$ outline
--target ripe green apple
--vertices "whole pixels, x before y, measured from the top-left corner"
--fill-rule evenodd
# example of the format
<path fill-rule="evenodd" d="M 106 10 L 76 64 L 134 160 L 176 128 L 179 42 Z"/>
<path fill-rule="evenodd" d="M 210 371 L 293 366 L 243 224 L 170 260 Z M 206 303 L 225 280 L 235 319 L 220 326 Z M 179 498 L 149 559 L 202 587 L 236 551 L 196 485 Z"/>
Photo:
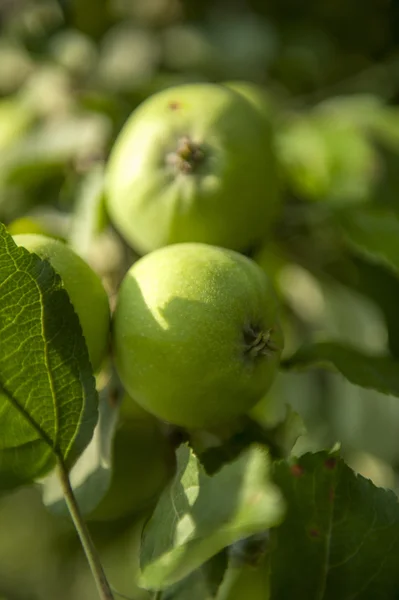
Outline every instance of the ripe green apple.
<path fill-rule="evenodd" d="M 107 207 L 112 222 L 129 243 L 142 254 L 166 245 L 185 242 L 202 242 L 244 251 L 261 239 L 268 230 L 279 202 L 279 188 L 270 133 L 266 131 L 261 114 L 245 97 L 223 85 L 203 83 L 181 85 L 164 90 L 150 97 L 135 110 L 123 128 L 111 153 L 106 180 Z"/>
<path fill-rule="evenodd" d="M 12 237 L 18 246 L 24 246 L 28 251 L 36 253 L 40 258 L 48 260 L 53 268 L 60 276 L 67 292 L 78 316 L 87 345 L 91 363 L 94 371 L 99 369 L 107 351 L 109 335 L 110 315 L 108 296 L 99 278 L 89 265 L 64 243 L 58 240 L 38 234 L 19 234 Z"/>
<path fill-rule="evenodd" d="M 113 323 L 113 347 L 118 373 L 128 393 L 147 410 L 165 421 L 190 428 L 215 426 L 247 412 L 261 399 L 269 388 L 276 374 L 283 345 L 283 337 L 278 318 L 278 304 L 268 277 L 252 260 L 234 251 L 198 243 L 187 243 L 167 246 L 150 253 L 135 263 L 125 276 L 118 294 Z"/>
<path fill-rule="evenodd" d="M 165 486 L 172 473 L 175 465 L 173 449 L 161 427 L 159 421 L 136 404 L 133 399 L 125 395 L 122 404 L 119 423 L 113 440 L 112 457 L 112 475 L 110 485 L 106 494 L 94 511 L 87 518 L 93 521 L 115 520 L 140 511 L 152 505 Z"/>

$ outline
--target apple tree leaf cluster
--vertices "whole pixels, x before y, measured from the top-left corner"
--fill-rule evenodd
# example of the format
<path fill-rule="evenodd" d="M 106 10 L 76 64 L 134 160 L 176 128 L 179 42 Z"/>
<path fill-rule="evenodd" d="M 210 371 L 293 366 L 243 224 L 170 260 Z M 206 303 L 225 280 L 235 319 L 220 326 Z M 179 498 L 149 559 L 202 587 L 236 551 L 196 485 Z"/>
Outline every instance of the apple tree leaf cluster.
<path fill-rule="evenodd" d="M 174 589 L 178 599 L 180 590 L 203 594 L 203 598 L 239 598 L 238 591 L 250 590 L 254 598 L 287 598 L 297 589 L 298 597 L 319 598 L 358 598 L 370 599 L 378 596 L 394 599 L 399 580 L 396 565 L 398 549 L 398 506 L 395 494 L 391 491 L 378 488 L 370 481 L 355 473 L 345 464 L 338 451 L 323 451 L 275 461 L 272 468 L 272 479 L 283 494 L 285 501 L 283 522 L 277 526 L 268 527 L 262 539 L 263 526 L 254 534 L 256 527 L 252 527 L 252 551 L 250 537 L 231 546 L 228 561 L 229 565 L 215 595 L 211 595 L 206 573 L 206 563 L 194 570 L 197 544 L 192 542 L 210 517 L 193 518 L 193 505 L 186 499 L 193 491 L 192 481 L 186 480 L 186 474 L 178 471 L 174 482 L 175 494 L 167 489 L 149 523 L 143 543 L 142 568 L 142 580 L 152 589 L 164 588 L 173 578 L 173 572 L 185 577 L 178 584 L 174 583 L 164 597 L 169 599 L 169 593 Z M 218 518 L 225 519 L 231 507 L 227 505 Z M 217 547 L 210 544 L 208 552 L 213 551 L 214 559 L 218 558 Z M 271 510 L 267 519 L 282 519 Z M 232 520 L 230 524 L 239 534 L 238 521 Z M 166 516 L 167 511 L 174 511 L 174 521 Z M 247 459 L 258 449 L 251 449 L 247 455 Z M 166 522 L 173 527 L 170 532 L 165 526 Z M 182 541 L 178 539 L 181 527 L 183 536 Z M 253 550 L 258 545 L 258 557 Z M 231 475 L 228 480 L 236 483 Z M 229 467 L 224 467 L 226 476 Z M 290 566 L 287 572 L 287 560 Z"/>

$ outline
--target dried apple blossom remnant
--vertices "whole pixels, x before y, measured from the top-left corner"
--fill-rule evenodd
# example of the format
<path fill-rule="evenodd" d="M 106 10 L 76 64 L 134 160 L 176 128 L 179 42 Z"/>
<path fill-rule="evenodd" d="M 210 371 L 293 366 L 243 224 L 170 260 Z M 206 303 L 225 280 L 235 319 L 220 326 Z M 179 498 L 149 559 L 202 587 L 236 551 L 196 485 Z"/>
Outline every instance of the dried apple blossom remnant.
<path fill-rule="evenodd" d="M 192 141 L 188 136 L 184 136 L 179 139 L 176 151 L 168 154 L 167 153 L 166 160 L 167 165 L 174 167 L 177 171 L 186 174 L 192 174 L 200 164 L 202 164 L 205 157 L 204 151 L 202 150 L 201 146 Z"/>

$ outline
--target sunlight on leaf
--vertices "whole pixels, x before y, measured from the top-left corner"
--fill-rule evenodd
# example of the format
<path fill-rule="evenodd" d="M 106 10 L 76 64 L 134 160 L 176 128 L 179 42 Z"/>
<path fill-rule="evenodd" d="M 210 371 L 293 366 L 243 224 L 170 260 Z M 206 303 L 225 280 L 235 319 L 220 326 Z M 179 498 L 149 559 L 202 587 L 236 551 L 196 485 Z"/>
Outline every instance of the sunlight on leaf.
<path fill-rule="evenodd" d="M 255 446 L 242 453 L 237 460 L 225 466 L 213 476 L 206 475 L 196 458 L 187 446 L 182 446 L 178 451 L 178 465 L 176 477 L 165 490 L 144 532 L 141 559 L 142 574 L 140 582 L 143 587 L 158 589 L 164 588 L 187 575 L 226 546 L 242 538 L 279 524 L 284 514 L 284 502 L 278 490 L 269 478 L 270 463 L 266 449 Z"/>
<path fill-rule="evenodd" d="M 90 440 L 97 418 L 97 393 L 86 346 L 77 316 L 59 277 L 47 262 L 17 246 L 0 224 L 0 420 L 1 426 L 0 453 L 0 489 L 10 489 L 41 476 L 53 466 L 57 457 L 70 463 L 74 461 Z"/>

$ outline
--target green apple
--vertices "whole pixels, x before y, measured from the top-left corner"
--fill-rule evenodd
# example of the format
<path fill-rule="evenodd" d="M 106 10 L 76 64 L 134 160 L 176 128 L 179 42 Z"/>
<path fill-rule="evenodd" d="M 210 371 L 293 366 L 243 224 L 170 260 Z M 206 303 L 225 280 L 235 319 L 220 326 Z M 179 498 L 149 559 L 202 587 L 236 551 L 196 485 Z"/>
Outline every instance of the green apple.
<path fill-rule="evenodd" d="M 346 113 L 340 115 L 339 106 L 334 110 L 332 106 L 330 110 L 315 109 L 305 116 L 288 114 L 279 128 L 276 139 L 278 157 L 285 180 L 294 193 L 307 200 L 327 202 L 343 206 L 369 201 L 375 192 L 379 180 L 380 162 L 378 152 L 366 130 L 357 125 L 355 110 L 351 121 Z"/>
<path fill-rule="evenodd" d="M 279 188 L 270 133 L 265 129 L 263 116 L 245 97 L 223 85 L 203 83 L 181 85 L 164 90 L 150 97 L 136 109 L 125 125 L 111 153 L 106 180 L 107 207 L 112 222 L 129 243 L 142 254 L 166 245 L 185 242 L 202 242 L 244 251 L 261 239 L 268 230 L 279 203 Z"/>
<path fill-rule="evenodd" d="M 38 234 L 65 241 L 70 228 L 70 218 L 66 213 L 50 207 L 38 207 L 26 213 L 21 216 L 17 217 L 7 224 L 7 229 L 12 236 L 19 234 Z"/>
<path fill-rule="evenodd" d="M 33 218 L 24 216 L 16 219 L 11 222 L 7 227 L 8 230 L 11 235 L 30 234 L 51 235 L 38 220 Z"/>
<path fill-rule="evenodd" d="M 87 518 L 93 521 L 115 520 L 140 511 L 152 506 L 172 475 L 174 466 L 174 454 L 173 449 L 161 427 L 160 422 L 136 404 L 127 394 L 123 399 L 119 423 L 114 437 L 112 449 L 112 476 L 108 491 L 97 507 Z"/>
<path fill-rule="evenodd" d="M 263 87 L 247 81 L 236 80 L 234 81 L 224 82 L 224 85 L 238 94 L 248 102 L 259 115 L 261 120 L 264 133 L 263 135 L 269 140 L 272 148 L 272 152 L 265 156 L 265 168 L 272 170 L 275 174 L 276 188 L 280 196 L 282 189 L 282 175 L 281 168 L 277 159 L 277 151 L 275 142 L 279 124 L 279 119 L 277 107 L 271 95 L 267 93 Z"/>
<path fill-rule="evenodd" d="M 248 101 L 263 117 L 265 126 L 270 128 L 272 124 L 272 115 L 275 110 L 271 99 L 262 87 L 250 82 L 238 80 L 236 81 L 228 81 L 223 84 L 231 90 L 236 92 Z"/>
<path fill-rule="evenodd" d="M 58 240 L 38 234 L 19 234 L 12 237 L 18 246 L 24 246 L 28 251 L 36 253 L 40 258 L 48 260 L 53 268 L 60 276 L 67 292 L 78 316 L 87 345 L 91 363 L 94 371 L 99 369 L 107 351 L 109 335 L 110 315 L 108 296 L 99 278 L 89 265 L 64 243 Z"/>
<path fill-rule="evenodd" d="M 264 395 L 269 388 L 276 374 L 283 345 L 283 336 L 278 318 L 278 304 L 268 277 L 252 260 L 234 251 L 198 243 L 188 243 L 168 246 L 150 253 L 135 263 L 125 276 L 118 293 L 113 324 L 113 347 L 118 373 L 128 393 L 147 410 L 165 421 L 190 428 L 209 427 L 232 419 L 250 410 Z"/>

